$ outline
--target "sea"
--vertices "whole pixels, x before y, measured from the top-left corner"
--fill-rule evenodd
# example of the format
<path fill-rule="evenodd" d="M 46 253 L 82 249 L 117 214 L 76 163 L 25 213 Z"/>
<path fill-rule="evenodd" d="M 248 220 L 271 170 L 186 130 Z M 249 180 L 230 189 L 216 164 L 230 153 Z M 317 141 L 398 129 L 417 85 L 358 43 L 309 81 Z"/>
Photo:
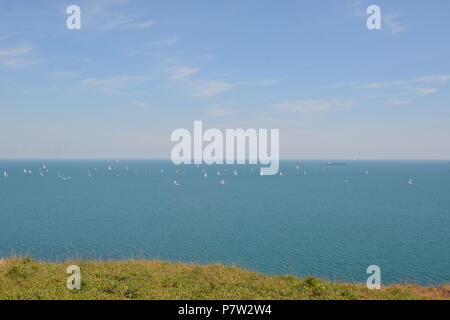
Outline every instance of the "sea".
<path fill-rule="evenodd" d="M 1 160 L 0 168 L 0 256 L 27 255 L 42 261 L 64 261 L 68 259 L 115 260 L 128 259 L 159 259 L 167 261 L 206 264 L 217 263 L 236 266 L 270 275 L 313 276 L 339 282 L 367 282 L 367 268 L 372 265 L 380 266 L 382 284 L 417 283 L 423 285 L 447 284 L 450 279 L 450 163 L 446 161 L 373 161 L 351 160 L 329 164 L 327 160 L 303 161 L 286 160 L 279 162 L 282 175 L 260 176 L 258 165 L 175 165 L 166 160 Z"/>

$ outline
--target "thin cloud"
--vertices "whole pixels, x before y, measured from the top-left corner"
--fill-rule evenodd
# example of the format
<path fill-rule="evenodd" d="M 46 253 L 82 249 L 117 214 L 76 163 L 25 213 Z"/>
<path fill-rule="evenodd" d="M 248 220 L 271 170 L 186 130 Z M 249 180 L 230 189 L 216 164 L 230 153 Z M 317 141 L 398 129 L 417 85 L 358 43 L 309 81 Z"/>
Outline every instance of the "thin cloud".
<path fill-rule="evenodd" d="M 150 46 L 155 47 L 168 47 L 176 45 L 178 40 L 176 36 L 173 36 L 173 37 L 156 41 L 150 44 Z"/>
<path fill-rule="evenodd" d="M 413 101 L 410 100 L 402 99 L 392 99 L 385 103 L 389 106 L 400 106 L 409 104 Z"/>
<path fill-rule="evenodd" d="M 450 79 L 450 75 L 428 75 L 430 76 L 419 77 L 410 79 L 382 82 L 373 82 L 364 84 L 359 81 L 336 83 L 331 85 L 331 87 L 341 88 L 346 87 L 353 87 L 365 89 L 370 89 L 377 90 L 381 89 L 398 88 L 399 90 L 413 92 L 419 95 L 428 95 L 436 92 L 439 90 L 435 86 L 446 84 Z"/>
<path fill-rule="evenodd" d="M 162 48 L 174 46 L 176 45 L 178 40 L 176 36 L 170 38 L 158 40 L 144 45 L 139 46 L 128 54 L 133 55 L 137 55 L 144 52 L 148 51 L 148 49 Z"/>
<path fill-rule="evenodd" d="M 364 7 L 364 1 L 360 0 L 356 1 L 354 1 L 350 3 L 349 2 L 349 7 L 350 7 L 353 13 L 356 17 L 362 18 L 366 17 L 366 11 Z"/>
<path fill-rule="evenodd" d="M 90 27 L 102 30 L 123 30 L 144 29 L 149 27 L 154 24 L 153 20 L 148 19 L 141 21 L 141 17 L 135 10 L 125 9 L 121 6 L 129 2 L 129 0 L 97 0 L 91 2 L 87 8 L 83 10 L 83 16 L 84 14 L 83 22 L 88 28 Z"/>
<path fill-rule="evenodd" d="M 171 69 L 168 69 L 168 72 L 171 73 L 171 79 L 176 80 L 180 80 L 188 77 L 198 72 L 199 70 L 200 69 L 192 68 L 175 68 Z"/>
<path fill-rule="evenodd" d="M 352 82 L 341 82 L 332 84 L 331 87 L 339 88 L 348 87 L 353 87 L 361 85 L 359 81 L 354 81 Z"/>
<path fill-rule="evenodd" d="M 233 84 L 228 83 L 221 81 L 210 81 L 201 84 L 197 86 L 192 94 L 194 96 L 200 96 L 202 97 L 213 96 L 217 94 L 231 90 L 233 88 Z"/>
<path fill-rule="evenodd" d="M 126 87 L 132 86 L 141 83 L 150 79 L 150 76 L 131 76 L 126 75 L 120 76 L 98 79 L 99 78 L 90 78 L 82 80 L 81 84 L 89 87 L 93 87 L 98 88 L 105 92 L 114 93 L 120 93 L 120 90 Z"/>
<path fill-rule="evenodd" d="M 277 80 L 248 81 L 234 82 L 234 83 L 222 81 L 213 81 L 209 81 L 197 84 L 193 89 L 192 96 L 207 97 L 216 95 L 220 93 L 226 92 L 236 88 L 245 87 L 259 87 L 270 86 L 275 84 L 279 81 Z"/>
<path fill-rule="evenodd" d="M 53 72 L 53 76 L 57 78 L 68 78 L 66 79 L 76 78 L 87 72 L 87 70 L 83 70 L 79 71 L 57 71 Z"/>
<path fill-rule="evenodd" d="M 0 52 L 0 56 L 14 56 L 26 54 L 32 51 L 33 49 L 33 47 L 29 46 L 21 46 L 21 47 L 5 49 L 1 49 Z"/>
<path fill-rule="evenodd" d="M 149 106 L 148 104 L 142 101 L 136 101 L 132 102 L 130 106 L 140 108 L 148 108 Z"/>
<path fill-rule="evenodd" d="M 220 103 L 222 104 L 217 104 L 209 106 L 207 113 L 205 117 L 206 118 L 219 118 L 234 115 L 239 112 L 238 111 L 230 109 L 225 108 L 231 105 L 234 103 Z"/>
<path fill-rule="evenodd" d="M 285 100 L 280 102 L 273 105 L 276 109 L 291 112 L 300 112 L 304 113 L 319 112 L 327 111 L 333 109 L 350 109 L 354 102 L 348 100 L 336 99 L 311 99 L 309 100 L 294 100 L 296 101 L 289 100 Z"/>
<path fill-rule="evenodd" d="M 39 64 L 43 62 L 43 60 L 33 60 L 21 58 L 8 58 L 10 59 L 5 59 L 1 61 L 2 64 L 8 67 L 15 68 L 23 68 L 25 67 Z"/>
<path fill-rule="evenodd" d="M 149 20 L 149 21 L 138 23 L 135 24 L 130 27 L 133 29 L 142 29 L 147 28 L 153 25 L 153 20 Z"/>
<path fill-rule="evenodd" d="M 133 15 L 128 15 L 124 16 L 120 15 L 118 15 L 115 17 L 107 23 L 102 26 L 103 31 L 104 30 L 125 30 L 140 29 L 144 29 L 149 27 L 153 25 L 153 21 L 151 20 L 144 22 L 136 22 L 137 18 Z"/>
<path fill-rule="evenodd" d="M 7 67 L 16 68 L 21 68 L 42 63 L 43 60 L 32 59 L 28 58 L 28 54 L 33 51 L 34 48 L 31 46 L 21 46 L 13 48 L 0 49 L 0 64 Z"/>
<path fill-rule="evenodd" d="M 375 89 L 386 88 L 391 87 L 406 86 L 414 84 L 427 83 L 427 84 L 434 83 L 445 83 L 450 79 L 450 75 L 431 75 L 422 77 L 405 80 L 400 80 L 389 82 L 375 82 L 363 85 L 364 88 L 371 89 Z"/>
<path fill-rule="evenodd" d="M 438 89 L 436 88 L 415 88 L 416 93 L 420 95 L 427 95 L 432 94 L 438 91 Z"/>
<path fill-rule="evenodd" d="M 398 14 L 385 14 L 387 15 L 382 15 L 382 23 L 391 33 L 396 34 L 400 33 L 406 30 L 406 26 L 402 25 L 397 19 L 402 16 Z"/>
<path fill-rule="evenodd" d="M 412 102 L 411 99 L 401 98 L 407 96 L 410 98 L 412 96 L 427 96 L 436 93 L 439 89 L 439 85 L 445 85 L 450 79 L 450 75 L 442 75 L 431 75 L 403 80 L 367 83 L 365 84 L 359 81 L 336 83 L 330 86 L 340 88 L 346 87 L 357 88 L 366 90 L 377 91 L 362 98 L 371 99 L 385 99 L 387 106 L 394 106 L 408 104 Z M 389 90 L 387 89 L 395 90 L 395 93 L 380 93 L 380 90 Z"/>

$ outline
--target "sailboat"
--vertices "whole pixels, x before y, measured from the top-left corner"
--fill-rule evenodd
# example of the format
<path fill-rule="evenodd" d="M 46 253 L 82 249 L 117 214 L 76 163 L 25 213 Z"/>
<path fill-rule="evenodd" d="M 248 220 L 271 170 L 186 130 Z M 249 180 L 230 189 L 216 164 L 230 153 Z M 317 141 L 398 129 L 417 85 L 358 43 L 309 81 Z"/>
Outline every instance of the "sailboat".
<path fill-rule="evenodd" d="M 223 178 L 219 178 L 219 184 L 224 185 L 225 183 L 224 179 Z"/>
<path fill-rule="evenodd" d="M 279 175 L 282 176 L 283 176 L 283 173 L 280 171 Z"/>
<path fill-rule="evenodd" d="M 233 173 L 236 177 L 238 174 L 237 170 L 233 170 Z"/>
<path fill-rule="evenodd" d="M 411 177 L 408 182 L 408 185 L 413 185 L 414 183 Z"/>
<path fill-rule="evenodd" d="M 6 170 L 3 172 L 4 179 L 5 178 L 9 177 L 8 176 L 8 174 Z"/>
<path fill-rule="evenodd" d="M 208 176 L 206 172 L 204 172 L 204 178 L 208 178 Z"/>

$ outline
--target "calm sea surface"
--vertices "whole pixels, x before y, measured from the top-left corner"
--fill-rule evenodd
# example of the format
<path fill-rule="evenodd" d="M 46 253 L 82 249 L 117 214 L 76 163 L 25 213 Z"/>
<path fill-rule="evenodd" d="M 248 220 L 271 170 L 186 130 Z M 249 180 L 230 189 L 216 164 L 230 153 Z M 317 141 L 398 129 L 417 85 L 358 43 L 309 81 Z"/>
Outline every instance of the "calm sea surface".
<path fill-rule="evenodd" d="M 371 264 L 380 265 L 383 284 L 412 280 L 424 285 L 450 281 L 450 164 L 446 161 L 348 161 L 342 166 L 328 166 L 326 161 L 309 161 L 296 167 L 296 161 L 281 161 L 282 176 L 260 176 L 257 167 L 243 166 L 175 166 L 168 161 L 49 161 L 0 160 L 0 256 L 8 256 L 12 253 L 29 253 L 35 258 L 54 261 L 78 256 L 102 259 L 117 259 L 133 257 L 157 258 L 172 261 L 233 264 L 268 274 L 314 275 L 342 281 L 366 281 L 366 268 Z M 218 184 L 218 168 L 226 184 Z M 411 176 L 415 185 L 407 184 Z M 24 169 L 31 170 L 33 174 L 25 174 Z M 5 169 L 9 177 L 2 177 Z M 202 170 L 209 174 L 206 179 Z"/>

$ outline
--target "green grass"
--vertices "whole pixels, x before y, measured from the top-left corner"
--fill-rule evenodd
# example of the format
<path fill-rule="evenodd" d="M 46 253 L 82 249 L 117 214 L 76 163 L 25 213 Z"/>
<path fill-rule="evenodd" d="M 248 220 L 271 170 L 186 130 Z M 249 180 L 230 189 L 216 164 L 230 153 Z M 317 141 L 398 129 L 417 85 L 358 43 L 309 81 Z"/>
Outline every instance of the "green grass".
<path fill-rule="evenodd" d="M 160 261 L 134 260 L 116 262 L 112 261 L 95 262 L 87 261 L 56 263 L 39 262 L 27 257 L 0 260 L 0 299 L 171 299 L 244 299 L 259 300 L 282 299 L 403 299 L 450 299 L 450 285 L 423 287 L 411 284 L 386 286 L 379 290 L 369 290 L 362 284 L 349 284 L 326 281 L 311 277 L 302 279 L 292 276 L 269 276 L 235 267 L 219 265 L 205 265 L 172 263 Z M 69 276 L 65 271 L 67 267 L 74 264 L 81 268 L 82 284 L 81 290 L 68 290 L 65 282 Z"/>

